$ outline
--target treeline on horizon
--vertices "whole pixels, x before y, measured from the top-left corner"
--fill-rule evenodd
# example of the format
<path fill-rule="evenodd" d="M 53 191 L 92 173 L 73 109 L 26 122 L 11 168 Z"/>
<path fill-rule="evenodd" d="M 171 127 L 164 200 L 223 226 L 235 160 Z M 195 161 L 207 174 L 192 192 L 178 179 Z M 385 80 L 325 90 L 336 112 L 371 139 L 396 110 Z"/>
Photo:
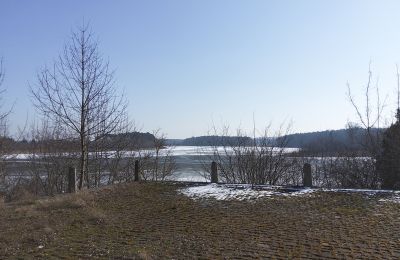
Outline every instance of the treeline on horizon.
<path fill-rule="evenodd" d="M 24 138 L 21 140 L 16 140 L 11 137 L 1 137 L 1 145 L 8 148 L 7 151 L 14 153 L 29 153 L 33 151 L 38 151 L 37 147 L 41 147 L 41 152 L 48 152 L 46 148 L 53 150 L 55 149 L 59 151 L 70 152 L 77 152 L 76 148 L 79 144 L 79 139 L 75 138 L 67 139 L 35 139 L 27 140 Z M 125 150 L 134 150 L 146 148 L 154 148 L 157 138 L 151 133 L 146 132 L 146 133 L 134 131 L 136 132 L 132 132 L 115 134 L 109 134 L 101 140 L 102 144 L 109 150 L 118 149 L 122 142 Z M 91 146 L 96 147 L 96 141 L 94 141 Z M 89 146 L 89 151 L 92 149 Z"/>
<path fill-rule="evenodd" d="M 296 133 L 278 137 L 270 137 L 271 145 L 279 146 L 281 139 L 286 138 L 285 148 L 300 148 L 303 152 L 307 152 L 311 154 L 323 152 L 330 153 L 348 150 L 355 151 L 362 149 L 361 140 L 365 133 L 365 129 L 358 127 L 344 129 L 319 131 L 304 133 Z M 259 142 L 262 138 L 253 138 L 246 136 L 226 136 L 210 135 L 208 136 L 199 136 L 182 139 L 165 139 L 165 145 L 176 146 L 208 146 L 243 145 L 251 145 L 255 142 Z M 157 138 L 153 134 L 135 131 L 133 132 L 107 135 L 103 141 L 107 143 L 107 147 L 111 150 L 117 146 L 122 141 L 126 144 L 125 148 L 132 150 L 149 148 L 153 148 Z M 10 146 L 13 152 L 28 152 L 38 145 L 47 146 L 45 145 L 58 146 L 66 151 L 73 151 L 79 140 L 58 139 L 38 140 L 33 139 L 29 140 L 24 139 L 20 140 L 15 140 L 10 137 L 3 137 L 3 144 Z M 385 129 L 379 129 L 375 128 L 371 130 L 374 134 L 382 133 Z"/>
<path fill-rule="evenodd" d="M 347 150 L 357 151 L 362 149 L 362 139 L 364 138 L 366 130 L 360 127 L 350 127 L 345 129 L 320 131 L 304 133 L 296 133 L 278 137 L 271 137 L 270 140 L 272 145 L 279 146 L 281 139 L 288 139 L 285 143 L 285 148 L 299 148 L 306 152 L 314 153 L 323 152 L 338 152 Z M 263 139 L 265 137 L 256 138 L 256 139 L 246 136 L 221 136 L 212 135 L 208 136 L 200 136 L 183 139 L 167 139 L 167 145 L 186 146 L 223 146 L 227 144 L 232 145 L 246 144 L 250 145 Z M 375 135 L 384 132 L 384 128 L 374 128 L 370 131 Z"/>

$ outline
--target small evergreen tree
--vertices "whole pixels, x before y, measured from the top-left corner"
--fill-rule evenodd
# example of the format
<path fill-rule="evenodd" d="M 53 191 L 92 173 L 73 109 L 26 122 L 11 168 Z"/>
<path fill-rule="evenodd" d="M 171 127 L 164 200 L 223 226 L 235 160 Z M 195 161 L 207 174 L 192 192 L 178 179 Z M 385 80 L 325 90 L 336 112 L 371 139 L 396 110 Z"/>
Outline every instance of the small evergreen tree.
<path fill-rule="evenodd" d="M 380 175 L 381 180 L 383 189 L 400 189 L 400 109 L 397 109 L 397 121 L 393 124 L 385 131 L 383 139 L 382 147 L 382 151 L 380 155 L 377 160 L 377 169 Z"/>

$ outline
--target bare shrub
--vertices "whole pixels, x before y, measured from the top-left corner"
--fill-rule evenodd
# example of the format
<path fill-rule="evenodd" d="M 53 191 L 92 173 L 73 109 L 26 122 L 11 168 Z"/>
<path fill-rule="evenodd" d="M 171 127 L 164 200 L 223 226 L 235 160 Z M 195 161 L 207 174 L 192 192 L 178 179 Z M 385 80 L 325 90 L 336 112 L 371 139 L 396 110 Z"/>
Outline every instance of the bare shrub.
<path fill-rule="evenodd" d="M 33 201 L 38 197 L 33 193 L 31 192 L 32 188 L 32 184 L 29 180 L 25 179 L 21 179 L 14 185 L 9 188 L 5 196 L 5 202 L 20 202 L 29 204 L 33 203 Z"/>
<path fill-rule="evenodd" d="M 346 155 L 337 155 L 327 156 L 315 154 L 313 157 L 302 157 L 297 160 L 299 161 L 298 168 L 298 172 L 301 172 L 301 168 L 304 163 L 309 163 L 312 165 L 313 179 L 313 183 L 315 186 L 329 188 L 366 188 L 373 189 L 378 188 L 379 183 L 377 174 L 371 174 L 377 172 L 374 170 L 375 162 L 371 157 L 362 157 Z"/>
<path fill-rule="evenodd" d="M 22 169 L 29 179 L 32 184 L 33 188 L 32 192 L 37 195 L 49 195 L 51 196 L 60 193 L 66 192 L 68 183 L 67 182 L 67 171 L 69 166 L 74 167 L 78 166 L 78 158 L 76 150 L 74 148 L 76 141 L 71 137 L 66 129 L 62 127 L 62 124 L 52 121 L 47 118 L 43 118 L 38 124 L 32 124 L 30 134 L 30 139 L 32 140 L 29 146 L 29 153 L 28 162 L 25 169 Z"/>
<path fill-rule="evenodd" d="M 130 122 L 126 115 L 124 119 L 120 119 L 117 133 L 113 134 L 105 134 L 99 130 L 99 138 L 95 138 L 95 141 L 92 142 L 89 148 L 90 152 L 90 158 L 89 171 L 91 178 L 91 183 L 96 187 L 106 184 L 111 184 L 133 180 L 133 172 L 131 170 L 135 155 L 135 154 L 131 152 L 140 148 L 140 143 L 135 136 L 137 130 L 133 123 Z"/>
<path fill-rule="evenodd" d="M 223 181 L 229 183 L 269 184 L 272 185 L 293 183 L 297 179 L 293 175 L 295 167 L 295 160 L 286 155 L 286 148 L 288 140 L 287 135 L 291 129 L 290 125 L 285 126 L 283 125 L 274 133 L 270 135 L 270 130 L 271 126 L 269 126 L 257 137 L 258 132 L 254 127 L 251 139 L 243 130 L 238 129 L 234 137 L 230 136 L 228 127 L 224 127 L 220 132 L 214 127 L 213 135 L 218 137 L 217 141 L 219 145 L 212 145 L 212 155 L 209 156 L 209 160 L 217 163 L 219 174 Z"/>
<path fill-rule="evenodd" d="M 153 134 L 155 137 L 153 145 L 153 149 L 143 153 L 142 152 L 140 160 L 141 166 L 141 174 L 143 179 L 146 180 L 161 181 L 165 180 L 172 175 L 176 169 L 176 163 L 171 148 L 166 148 L 165 142 L 166 138 L 165 134 L 162 134 L 159 129 L 153 132 Z"/>

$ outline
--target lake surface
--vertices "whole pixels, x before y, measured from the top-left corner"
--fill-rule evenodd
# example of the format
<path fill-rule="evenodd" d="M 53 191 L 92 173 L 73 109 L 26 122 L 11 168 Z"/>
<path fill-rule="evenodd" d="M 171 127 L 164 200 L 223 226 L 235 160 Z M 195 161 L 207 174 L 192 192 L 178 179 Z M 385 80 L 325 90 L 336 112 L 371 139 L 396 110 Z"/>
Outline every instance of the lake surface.
<path fill-rule="evenodd" d="M 224 147 L 196 146 L 176 146 L 174 147 L 168 147 L 162 151 L 162 155 L 166 156 L 165 155 L 169 153 L 174 157 L 177 165 L 177 169 L 175 173 L 168 179 L 179 181 L 191 181 L 200 182 L 209 181 L 207 170 L 211 168 L 211 157 L 214 153 L 216 151 L 223 155 L 226 151 L 228 153 L 232 152 L 232 149 Z M 300 149 L 294 148 L 285 148 L 285 153 L 294 152 Z"/>
<path fill-rule="evenodd" d="M 195 146 L 170 146 L 159 151 L 159 156 L 172 156 L 176 163 L 176 170 L 173 175 L 168 177 L 168 180 L 183 181 L 202 182 L 209 181 L 208 172 L 211 166 L 212 156 L 216 151 L 222 155 L 226 153 L 231 153 L 233 149 L 225 147 Z M 34 156 L 31 154 L 14 154 L 7 156 L 9 162 L 8 169 L 11 174 L 9 175 L 21 175 L 21 169 L 22 165 L 27 165 Z M 151 149 L 144 149 L 146 150 L 134 151 L 126 151 L 123 156 L 127 158 L 129 157 L 147 154 L 155 154 L 155 150 Z M 296 148 L 285 148 L 285 152 L 293 152 L 299 150 Z M 109 151 L 109 157 L 113 157 L 113 151 Z M 35 155 L 36 157 L 40 157 L 43 155 Z"/>

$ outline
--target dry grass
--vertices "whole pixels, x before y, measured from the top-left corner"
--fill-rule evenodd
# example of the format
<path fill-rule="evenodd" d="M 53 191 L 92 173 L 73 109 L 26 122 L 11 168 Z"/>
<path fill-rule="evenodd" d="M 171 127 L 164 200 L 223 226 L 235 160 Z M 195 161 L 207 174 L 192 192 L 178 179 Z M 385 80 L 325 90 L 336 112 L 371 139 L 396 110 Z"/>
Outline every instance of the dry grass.
<path fill-rule="evenodd" d="M 400 204 L 381 203 L 376 199 L 371 199 L 355 194 L 331 193 L 317 193 L 309 197 L 267 198 L 253 202 L 204 200 L 194 201 L 176 192 L 180 185 L 153 183 L 136 183 L 119 185 L 72 195 L 62 195 L 52 198 L 36 200 L 32 203 L 19 203 L 5 204 L 0 213 L 0 259 L 17 257 L 26 258 L 135 258 L 142 259 L 165 258 L 185 259 L 192 258 L 314 258 L 400 258 Z"/>
<path fill-rule="evenodd" d="M 65 194 L 54 197 L 39 200 L 35 201 L 35 208 L 38 210 L 46 210 L 48 211 L 60 209 L 74 209 L 83 208 L 88 206 L 88 204 L 93 204 L 93 195 L 87 191 L 83 191 L 75 194 Z"/>
<path fill-rule="evenodd" d="M 35 201 L 35 204 L 30 207 L 34 212 L 43 211 L 47 212 L 51 211 L 53 212 L 69 210 L 78 210 L 82 211 L 82 214 L 86 216 L 88 221 L 99 224 L 106 222 L 106 215 L 103 210 L 97 207 L 94 200 L 94 193 L 91 193 L 86 190 L 75 194 L 68 194 L 57 196 L 53 198 L 49 198 Z"/>

